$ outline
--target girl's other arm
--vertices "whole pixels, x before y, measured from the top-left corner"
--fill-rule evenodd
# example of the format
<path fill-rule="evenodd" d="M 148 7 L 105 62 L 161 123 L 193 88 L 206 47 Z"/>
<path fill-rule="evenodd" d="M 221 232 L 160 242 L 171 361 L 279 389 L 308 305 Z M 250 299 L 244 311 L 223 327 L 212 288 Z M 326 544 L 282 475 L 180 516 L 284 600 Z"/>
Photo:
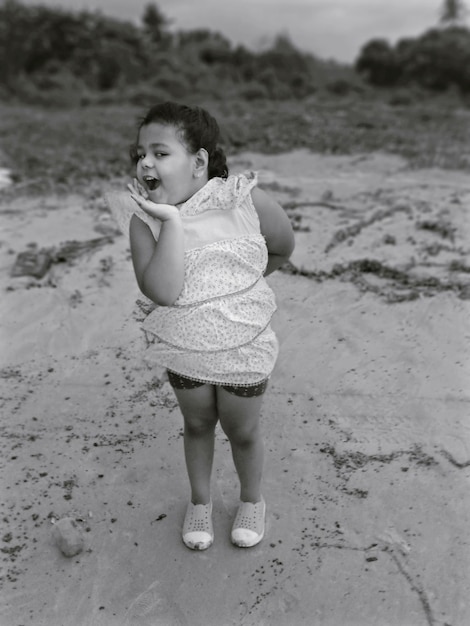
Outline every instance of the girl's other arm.
<path fill-rule="evenodd" d="M 288 260 L 294 249 L 295 245 L 293 230 L 289 219 L 284 210 L 278 203 L 262 190 L 256 187 L 252 191 L 252 197 L 260 222 L 260 227 L 261 233 L 265 238 L 268 250 L 268 263 L 265 271 L 265 275 L 270 274 L 281 266 Z"/>
<path fill-rule="evenodd" d="M 184 278 L 184 246 L 183 229 L 180 217 L 177 213 L 172 217 L 162 222 L 158 241 L 155 240 L 149 227 L 139 218 L 135 215 L 132 216 L 130 226 L 130 239 L 132 259 L 137 282 L 142 293 L 158 305 L 169 306 L 175 302 L 182 290 Z"/>

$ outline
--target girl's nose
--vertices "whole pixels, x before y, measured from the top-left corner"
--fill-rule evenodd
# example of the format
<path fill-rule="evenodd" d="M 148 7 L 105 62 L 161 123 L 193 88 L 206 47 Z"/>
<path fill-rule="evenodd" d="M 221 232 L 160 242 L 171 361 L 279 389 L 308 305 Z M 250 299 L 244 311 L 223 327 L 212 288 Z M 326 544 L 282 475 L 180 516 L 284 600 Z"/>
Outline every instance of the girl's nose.
<path fill-rule="evenodd" d="M 152 161 L 149 155 L 146 155 L 141 161 L 143 167 L 144 167 L 148 168 L 152 166 Z"/>

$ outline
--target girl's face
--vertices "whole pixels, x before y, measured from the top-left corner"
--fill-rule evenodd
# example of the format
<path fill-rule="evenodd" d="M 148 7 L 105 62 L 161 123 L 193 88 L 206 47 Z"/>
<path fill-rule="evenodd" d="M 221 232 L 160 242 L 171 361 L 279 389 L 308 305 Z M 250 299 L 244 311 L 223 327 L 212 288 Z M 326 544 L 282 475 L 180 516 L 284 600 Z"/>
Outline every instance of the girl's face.
<path fill-rule="evenodd" d="M 197 168 L 198 156 L 189 152 L 178 134 L 177 130 L 174 126 L 153 122 L 142 127 L 139 132 L 137 150 L 138 161 L 136 168 L 137 179 L 148 192 L 150 198 L 153 202 L 175 205 L 182 203 L 188 199 L 207 182 L 207 176 Z"/>

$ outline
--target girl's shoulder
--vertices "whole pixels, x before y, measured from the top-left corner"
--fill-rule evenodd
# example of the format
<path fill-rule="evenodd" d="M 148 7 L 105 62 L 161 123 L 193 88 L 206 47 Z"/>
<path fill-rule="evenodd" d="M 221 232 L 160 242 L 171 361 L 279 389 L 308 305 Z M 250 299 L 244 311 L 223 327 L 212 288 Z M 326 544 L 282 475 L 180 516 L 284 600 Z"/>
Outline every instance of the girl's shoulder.
<path fill-rule="evenodd" d="M 109 192 L 105 194 L 105 201 L 113 217 L 117 223 L 121 231 L 127 236 L 129 235 L 129 228 L 131 219 L 134 214 L 147 224 L 157 240 L 160 229 L 160 222 L 155 220 L 146 213 L 133 201 L 128 192 L 122 191 L 117 192 Z"/>

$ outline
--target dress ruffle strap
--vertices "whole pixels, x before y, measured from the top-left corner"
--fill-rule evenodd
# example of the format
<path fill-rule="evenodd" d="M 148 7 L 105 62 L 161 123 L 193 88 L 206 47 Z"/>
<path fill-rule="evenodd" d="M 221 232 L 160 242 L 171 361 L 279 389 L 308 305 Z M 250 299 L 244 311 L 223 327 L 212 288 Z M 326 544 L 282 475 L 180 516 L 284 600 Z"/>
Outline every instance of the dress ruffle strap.
<path fill-rule="evenodd" d="M 215 210 L 234 209 L 238 208 L 245 202 L 246 198 L 257 184 L 257 172 L 249 171 L 245 173 L 230 176 L 226 179 L 216 177 L 211 179 L 198 191 L 188 200 L 180 206 L 180 211 L 182 216 L 194 216 L 209 210 Z"/>

